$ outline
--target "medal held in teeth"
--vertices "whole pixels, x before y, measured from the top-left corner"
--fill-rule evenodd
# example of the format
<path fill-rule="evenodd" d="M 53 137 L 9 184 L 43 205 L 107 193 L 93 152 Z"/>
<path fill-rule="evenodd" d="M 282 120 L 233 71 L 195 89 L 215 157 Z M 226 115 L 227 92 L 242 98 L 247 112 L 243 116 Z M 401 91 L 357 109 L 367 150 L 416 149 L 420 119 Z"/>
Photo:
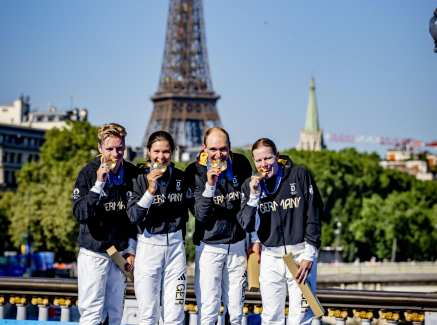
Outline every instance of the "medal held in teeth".
<path fill-rule="evenodd" d="M 265 171 L 261 169 L 260 169 L 254 176 L 258 177 L 258 181 L 259 180 L 263 179 L 266 175 L 266 171 Z"/>
<path fill-rule="evenodd" d="M 155 162 L 157 163 L 153 164 L 153 168 L 154 170 L 158 170 L 164 173 L 165 173 L 166 169 L 167 171 L 167 166 L 164 164 L 160 162 Z"/>
<path fill-rule="evenodd" d="M 216 161 L 214 165 L 215 167 L 216 165 L 219 169 L 221 173 L 222 172 L 226 170 L 227 168 L 227 162 L 225 161 Z"/>

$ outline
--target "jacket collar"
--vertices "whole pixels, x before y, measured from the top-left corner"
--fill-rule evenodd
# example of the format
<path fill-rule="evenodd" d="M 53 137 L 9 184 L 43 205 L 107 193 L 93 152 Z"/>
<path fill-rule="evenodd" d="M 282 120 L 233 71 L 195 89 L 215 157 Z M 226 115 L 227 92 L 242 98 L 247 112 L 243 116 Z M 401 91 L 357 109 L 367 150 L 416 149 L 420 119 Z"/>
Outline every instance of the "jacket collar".
<path fill-rule="evenodd" d="M 294 166 L 293 163 L 289 157 L 289 156 L 284 155 L 280 155 L 278 160 L 278 164 L 282 167 L 283 167 L 283 177 L 287 177 L 289 174 L 293 166 Z"/>

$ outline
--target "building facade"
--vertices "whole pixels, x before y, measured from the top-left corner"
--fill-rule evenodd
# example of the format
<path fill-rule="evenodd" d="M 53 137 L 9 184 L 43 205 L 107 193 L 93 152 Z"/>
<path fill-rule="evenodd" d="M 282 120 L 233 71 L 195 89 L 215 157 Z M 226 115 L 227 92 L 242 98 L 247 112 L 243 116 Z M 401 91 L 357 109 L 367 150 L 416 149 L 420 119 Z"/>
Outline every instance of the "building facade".
<path fill-rule="evenodd" d="M 428 181 L 437 181 L 436 171 L 437 163 L 437 155 L 435 155 L 423 150 L 409 150 L 409 148 L 397 148 L 386 151 L 386 159 L 380 161 L 379 165 L 384 168 L 388 168 L 407 173 L 414 176 L 419 180 Z"/>
<path fill-rule="evenodd" d="M 59 111 L 53 106 L 47 111 L 31 111 L 30 106 L 29 97 L 24 98 L 22 95 L 20 98 L 10 103 L 0 104 L 0 123 L 5 124 L 26 127 L 47 130 L 54 128 L 54 127 L 61 128 L 65 126 L 68 120 L 87 120 L 87 111 L 85 108 L 80 111 L 76 108 L 71 111 Z"/>
<path fill-rule="evenodd" d="M 40 148 L 44 142 L 44 136 L 46 131 L 32 128 L 10 125 L 0 124 L 0 155 L 1 159 L 0 164 L 0 192 L 8 190 L 16 190 L 17 184 L 15 174 L 22 166 L 25 162 L 39 161 L 40 157 Z"/>

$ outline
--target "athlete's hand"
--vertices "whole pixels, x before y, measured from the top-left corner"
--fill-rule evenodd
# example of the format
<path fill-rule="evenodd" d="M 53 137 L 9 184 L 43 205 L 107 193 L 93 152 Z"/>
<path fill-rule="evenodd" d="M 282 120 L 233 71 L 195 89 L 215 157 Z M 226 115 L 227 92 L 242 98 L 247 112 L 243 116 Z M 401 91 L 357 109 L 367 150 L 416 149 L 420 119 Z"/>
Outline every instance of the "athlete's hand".
<path fill-rule="evenodd" d="M 258 261 L 259 262 L 260 262 L 261 256 L 261 247 L 260 243 L 251 243 L 247 251 L 247 258 L 253 252 L 257 255 Z"/>
<path fill-rule="evenodd" d="M 162 177 L 163 173 L 162 171 L 156 170 L 152 170 L 147 176 L 148 184 L 149 182 L 149 187 L 148 189 L 149 193 L 153 195 L 157 189 L 158 188 L 158 184 L 157 182 L 160 177 Z"/>
<path fill-rule="evenodd" d="M 101 182 L 106 182 L 106 180 L 108 176 L 109 172 L 109 168 L 103 164 L 102 163 L 97 171 L 97 179 Z"/>
<path fill-rule="evenodd" d="M 134 268 L 135 260 L 135 255 L 129 253 L 125 253 L 123 257 L 125 258 L 128 263 L 125 266 L 125 271 L 128 272 L 132 272 Z"/>
<path fill-rule="evenodd" d="M 212 187 L 213 186 L 215 186 L 218 180 L 219 174 L 220 176 L 220 171 L 219 167 L 213 165 L 207 173 L 207 184 Z"/>
<path fill-rule="evenodd" d="M 298 266 L 299 266 L 299 269 L 296 275 L 296 279 L 301 283 L 305 283 L 305 282 L 310 271 L 312 267 L 312 261 L 310 261 L 302 259 Z"/>
<path fill-rule="evenodd" d="M 255 175 L 251 176 L 251 180 L 249 184 L 251 194 L 259 194 L 261 190 L 260 181 Z"/>

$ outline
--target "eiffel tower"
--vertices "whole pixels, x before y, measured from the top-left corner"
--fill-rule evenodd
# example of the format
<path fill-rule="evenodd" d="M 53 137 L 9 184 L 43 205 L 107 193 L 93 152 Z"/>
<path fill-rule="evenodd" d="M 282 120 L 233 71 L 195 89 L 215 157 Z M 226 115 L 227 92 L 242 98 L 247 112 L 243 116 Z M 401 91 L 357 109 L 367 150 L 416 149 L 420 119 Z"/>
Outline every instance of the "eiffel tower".
<path fill-rule="evenodd" d="M 221 126 L 220 118 L 216 106 L 216 101 L 221 97 L 214 93 L 210 75 L 207 55 L 202 0 L 170 0 L 166 36 L 166 40 L 158 90 L 151 99 L 155 104 L 143 142 L 144 147 L 150 134 L 161 129 L 170 133 L 178 146 L 189 148 L 197 147 L 203 143 L 204 133 L 211 127 Z"/>

